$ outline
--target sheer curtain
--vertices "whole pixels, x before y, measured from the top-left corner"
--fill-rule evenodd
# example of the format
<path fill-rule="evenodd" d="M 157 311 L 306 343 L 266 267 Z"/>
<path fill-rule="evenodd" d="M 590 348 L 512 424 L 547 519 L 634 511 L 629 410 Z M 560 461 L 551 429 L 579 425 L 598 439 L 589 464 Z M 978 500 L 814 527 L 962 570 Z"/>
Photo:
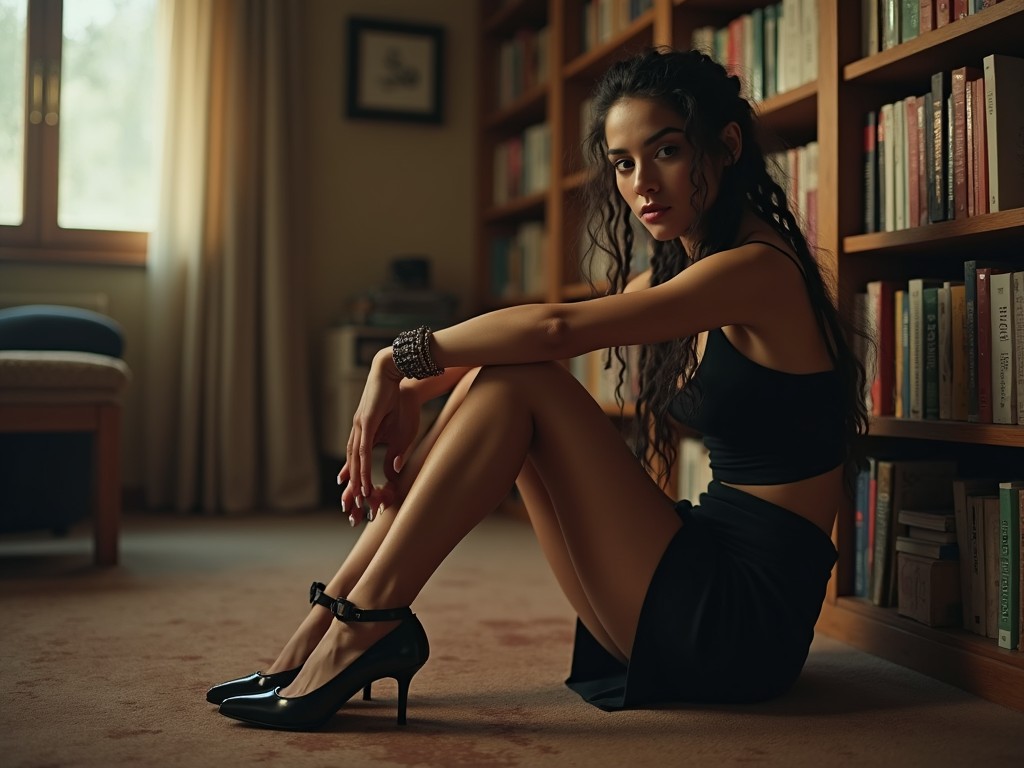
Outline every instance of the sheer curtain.
<path fill-rule="evenodd" d="M 309 507 L 316 503 L 317 485 L 302 297 L 302 269 L 305 251 L 298 219 L 302 192 L 299 125 L 301 74 L 298 64 L 302 5 L 290 0 L 160 0 L 162 82 L 167 87 L 160 205 L 156 229 L 149 239 L 146 382 L 146 493 L 149 506 L 228 512 Z"/>

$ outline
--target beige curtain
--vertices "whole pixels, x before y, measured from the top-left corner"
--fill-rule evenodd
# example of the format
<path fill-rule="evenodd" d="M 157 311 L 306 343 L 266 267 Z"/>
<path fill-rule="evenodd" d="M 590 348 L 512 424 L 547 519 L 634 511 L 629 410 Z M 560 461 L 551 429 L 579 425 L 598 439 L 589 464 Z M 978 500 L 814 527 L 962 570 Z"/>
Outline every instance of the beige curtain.
<path fill-rule="evenodd" d="M 167 89 L 159 221 L 150 239 L 146 380 L 146 486 L 149 506 L 229 512 L 310 507 L 316 503 L 317 486 L 302 298 L 303 247 L 299 217 L 302 189 L 299 127 L 301 74 L 298 64 L 301 3 L 283 0 L 161 0 L 163 82 Z"/>

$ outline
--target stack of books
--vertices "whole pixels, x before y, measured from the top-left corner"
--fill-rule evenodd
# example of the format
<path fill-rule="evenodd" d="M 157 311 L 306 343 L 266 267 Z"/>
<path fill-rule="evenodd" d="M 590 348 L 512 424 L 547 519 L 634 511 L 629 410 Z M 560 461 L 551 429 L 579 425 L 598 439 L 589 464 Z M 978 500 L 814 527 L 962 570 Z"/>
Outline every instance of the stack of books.
<path fill-rule="evenodd" d="M 952 509 L 927 510 L 901 509 L 897 515 L 897 522 L 904 532 L 896 536 L 898 596 L 897 605 L 899 613 L 931 626 L 952 626 L 960 623 L 962 610 L 959 560 L 955 516 Z"/>

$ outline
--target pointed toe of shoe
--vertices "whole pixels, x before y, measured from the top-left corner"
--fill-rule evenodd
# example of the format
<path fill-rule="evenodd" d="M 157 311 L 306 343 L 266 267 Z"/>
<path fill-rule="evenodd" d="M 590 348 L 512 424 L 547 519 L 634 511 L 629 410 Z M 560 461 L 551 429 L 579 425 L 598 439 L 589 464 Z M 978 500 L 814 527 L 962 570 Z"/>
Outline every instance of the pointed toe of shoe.
<path fill-rule="evenodd" d="M 301 666 L 290 670 L 266 675 L 259 672 L 214 686 L 207 691 L 206 698 L 208 702 L 219 705 L 229 698 L 257 694 L 287 686 L 292 682 L 301 670 Z"/>
<path fill-rule="evenodd" d="M 279 696 L 279 687 L 259 694 L 233 697 L 227 699 L 220 704 L 219 713 L 224 716 L 241 722 L 266 728 L 301 731 L 314 730 L 322 726 L 337 709 L 333 708 L 329 711 L 307 712 L 302 699 L 290 699 Z"/>

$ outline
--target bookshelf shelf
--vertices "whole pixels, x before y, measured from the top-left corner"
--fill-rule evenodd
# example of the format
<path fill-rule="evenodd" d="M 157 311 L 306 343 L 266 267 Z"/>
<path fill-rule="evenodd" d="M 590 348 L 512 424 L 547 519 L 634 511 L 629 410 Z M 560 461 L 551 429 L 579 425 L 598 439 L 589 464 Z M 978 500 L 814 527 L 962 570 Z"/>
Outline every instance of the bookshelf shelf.
<path fill-rule="evenodd" d="M 517 198 L 504 205 L 489 209 L 484 215 L 484 219 L 489 222 L 513 222 L 543 213 L 547 192 L 539 192 Z"/>
<path fill-rule="evenodd" d="M 843 238 L 843 250 L 849 254 L 866 254 L 874 252 L 896 253 L 915 250 L 927 244 L 931 253 L 945 253 L 959 250 L 968 244 L 973 248 L 984 247 L 988 241 L 1004 242 L 1008 236 L 1024 241 L 1024 207 L 962 219 L 946 221 L 897 231 L 854 235 Z"/>
<path fill-rule="evenodd" d="M 492 114 L 485 120 L 485 126 L 489 128 L 502 128 L 509 130 L 522 127 L 531 123 L 538 122 L 544 118 L 546 106 L 548 83 L 540 83 L 529 91 L 523 94 L 512 103 Z"/>
<path fill-rule="evenodd" d="M 994 640 L 979 637 L 958 629 L 935 629 L 898 615 L 894 609 L 881 609 L 860 598 L 843 597 L 832 603 L 826 602 L 817 626 L 822 632 L 840 638 L 877 655 L 1011 708 L 1024 710 L 1024 657 L 1019 653 L 998 648 Z"/>
<path fill-rule="evenodd" d="M 817 81 L 811 81 L 795 88 L 756 103 L 755 109 L 763 124 L 772 131 L 782 134 L 789 134 L 802 131 L 814 126 L 816 120 L 818 88 Z"/>
<path fill-rule="evenodd" d="M 872 417 L 869 426 L 869 434 L 874 437 L 887 437 L 975 444 L 997 446 L 1012 448 L 1024 448 L 1024 426 L 969 423 L 950 421 L 922 420 L 885 417 Z"/>
<path fill-rule="evenodd" d="M 483 310 L 531 301 L 582 301 L 592 294 L 573 264 L 582 218 L 576 202 L 585 178 L 578 161 L 580 107 L 596 76 L 621 55 L 653 43 L 687 47 L 694 29 L 708 25 L 723 27 L 740 15 L 773 4 L 772 0 L 651 0 L 651 7 L 593 49 L 583 52 L 583 0 L 508 0 L 495 12 L 493 0 L 480 0 L 481 22 L 478 250 L 480 254 L 479 305 Z M 1007 0 L 866 58 L 861 51 L 861 3 L 850 0 L 818 0 L 818 77 L 754 105 L 763 125 L 790 146 L 815 139 L 818 143 L 817 241 L 825 267 L 835 273 L 840 311 L 852 315 L 855 296 L 872 279 L 903 281 L 929 274 L 948 280 L 961 273 L 966 258 L 1018 258 L 1024 238 L 1024 208 L 890 232 L 863 234 L 863 127 L 866 114 L 883 103 L 926 92 L 933 74 L 965 66 L 978 67 L 986 54 L 999 53 L 1021 56 L 1024 33 L 1024 0 Z M 843 509 L 837 519 L 836 540 L 840 555 L 818 628 L 840 640 L 958 686 L 1000 704 L 1024 710 L 1024 653 L 1000 650 L 995 642 L 963 631 L 931 628 L 852 596 L 854 582 L 853 509 Z M 1024 426 L 872 417 L 863 448 L 881 453 L 926 454 L 940 450 L 965 467 L 1024 467 L 1018 456 L 1024 448 Z M 539 120 L 550 124 L 552 157 L 548 190 L 497 206 L 491 204 L 494 148 L 502 140 Z M 488 275 L 491 241 L 528 222 L 543 222 L 547 235 L 542 295 L 494 297 Z M 497 111 L 492 104 L 499 46 L 525 27 L 534 29 L 548 27 L 549 79 Z M 611 419 L 620 416 L 616 403 L 600 405 Z M 635 418 L 635 408 L 627 406 L 625 419 Z"/>
<path fill-rule="evenodd" d="M 995 52 L 1018 55 L 1024 35 L 1024 0 L 1005 0 L 970 16 L 923 34 L 911 40 L 889 49 L 846 65 L 843 70 L 844 79 L 851 83 L 871 85 L 886 85 L 910 83 L 930 77 L 932 73 L 981 60 L 984 55 Z"/>

